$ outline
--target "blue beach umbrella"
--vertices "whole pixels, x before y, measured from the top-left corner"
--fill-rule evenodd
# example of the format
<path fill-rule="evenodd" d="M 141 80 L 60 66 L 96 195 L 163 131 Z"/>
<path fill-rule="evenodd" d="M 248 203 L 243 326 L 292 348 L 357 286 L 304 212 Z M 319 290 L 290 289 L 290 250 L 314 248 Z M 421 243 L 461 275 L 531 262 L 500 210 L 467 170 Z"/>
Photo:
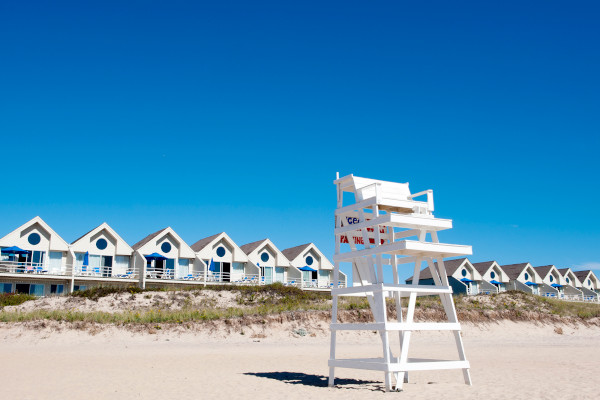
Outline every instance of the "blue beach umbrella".
<path fill-rule="evenodd" d="M 218 272 L 218 270 L 216 264 L 212 258 L 211 259 L 209 265 L 209 270 L 212 272 Z"/>
<path fill-rule="evenodd" d="M 10 246 L 12 247 L 2 248 L 1 251 L 2 253 L 13 254 L 28 254 L 29 252 L 30 251 L 26 250 L 20 248 L 16 246 Z"/>
<path fill-rule="evenodd" d="M 147 261 L 158 260 L 164 260 L 168 259 L 164 256 L 155 252 L 149 255 L 145 255 L 144 257 L 145 257 Z"/>
<path fill-rule="evenodd" d="M 473 280 L 466 278 L 462 278 L 461 281 L 465 283 L 475 282 Z"/>
<path fill-rule="evenodd" d="M 89 266 L 89 252 L 86 252 L 84 255 L 83 262 L 83 266 Z"/>
<path fill-rule="evenodd" d="M 490 283 L 498 285 L 499 284 L 500 284 L 502 283 L 496 280 L 491 280 Z"/>
<path fill-rule="evenodd" d="M 307 271 L 316 272 L 316 270 L 308 266 L 302 266 L 304 267 L 300 267 L 299 270 L 303 271 Z"/>

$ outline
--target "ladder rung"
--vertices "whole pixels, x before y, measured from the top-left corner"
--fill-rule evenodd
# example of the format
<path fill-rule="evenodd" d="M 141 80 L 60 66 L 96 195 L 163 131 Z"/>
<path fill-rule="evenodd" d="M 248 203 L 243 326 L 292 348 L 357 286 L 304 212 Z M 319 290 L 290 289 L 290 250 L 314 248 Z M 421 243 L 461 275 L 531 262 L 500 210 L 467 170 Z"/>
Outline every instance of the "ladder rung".
<path fill-rule="evenodd" d="M 399 323 L 390 322 L 386 323 L 331 323 L 331 330 L 364 330 L 387 331 L 460 331 L 461 329 L 460 323 L 446 322 L 441 322 L 431 323 L 427 322 Z"/>

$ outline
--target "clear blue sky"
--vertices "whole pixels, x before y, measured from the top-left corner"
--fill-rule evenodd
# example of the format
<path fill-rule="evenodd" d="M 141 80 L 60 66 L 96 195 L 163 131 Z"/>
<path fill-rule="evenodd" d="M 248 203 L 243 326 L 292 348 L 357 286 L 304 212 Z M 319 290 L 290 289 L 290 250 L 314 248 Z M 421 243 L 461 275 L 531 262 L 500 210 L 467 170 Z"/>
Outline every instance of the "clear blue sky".
<path fill-rule="evenodd" d="M 502 264 L 529 261 L 533 264 L 600 268 L 598 153 L 600 148 L 600 9 L 596 1 L 438 2 L 267 2 L 131 1 L 59 2 L 3 2 L 0 6 L 0 123 L 3 182 L 0 186 L 1 236 L 38 214 L 69 242 L 105 220 L 131 244 L 161 227 L 171 226 L 190 244 L 205 236 L 226 230 L 240 245 L 269 236 L 281 249 L 313 241 L 330 257 L 333 251 L 334 172 L 410 183 L 413 191 L 434 188 L 437 216 L 454 219 L 455 229 L 440 236 L 442 241 L 474 245 L 474 262 L 495 259 Z"/>

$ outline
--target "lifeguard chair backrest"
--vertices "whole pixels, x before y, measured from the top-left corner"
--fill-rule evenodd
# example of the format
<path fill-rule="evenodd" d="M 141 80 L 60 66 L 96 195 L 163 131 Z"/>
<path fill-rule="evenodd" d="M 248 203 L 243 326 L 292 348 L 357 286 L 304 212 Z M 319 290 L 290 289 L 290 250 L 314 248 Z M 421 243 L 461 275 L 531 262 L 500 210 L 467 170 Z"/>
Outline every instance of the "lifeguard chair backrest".
<path fill-rule="evenodd" d="M 381 198 L 401 200 L 409 200 L 409 196 L 411 195 L 409 188 L 409 183 L 400 183 L 377 180 L 352 176 L 353 181 L 357 196 L 357 201 L 362 201 L 369 198 L 375 197 L 377 191 Z"/>

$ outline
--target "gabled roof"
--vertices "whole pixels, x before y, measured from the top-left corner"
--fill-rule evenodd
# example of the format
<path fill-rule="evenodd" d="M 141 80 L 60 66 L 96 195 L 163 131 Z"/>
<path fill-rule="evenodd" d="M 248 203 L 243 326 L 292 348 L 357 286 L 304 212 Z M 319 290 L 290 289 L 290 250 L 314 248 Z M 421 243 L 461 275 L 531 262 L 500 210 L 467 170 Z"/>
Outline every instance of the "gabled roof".
<path fill-rule="evenodd" d="M 163 232 L 169 228 L 164 228 L 147 236 L 132 246 L 133 250 L 137 250 L 139 249 L 146 244 Z"/>
<path fill-rule="evenodd" d="M 585 283 L 584 282 L 589 276 L 591 274 L 595 276 L 591 270 L 585 270 L 581 271 L 573 271 L 573 272 L 578 279 L 579 279 L 581 283 Z"/>
<path fill-rule="evenodd" d="M 458 258 L 460 259 L 444 260 L 444 264 L 446 271 L 446 276 L 450 276 L 464 263 L 467 258 Z M 432 279 L 433 277 L 430 270 L 429 266 L 422 269 L 419 276 L 419 280 L 426 279 Z M 406 281 L 412 280 L 414 276 L 412 276 L 408 278 L 407 277 Z M 437 263 L 434 264 L 437 266 Z"/>
<path fill-rule="evenodd" d="M 64 251 L 68 251 L 69 246 L 67 242 L 61 237 L 40 217 L 36 216 L 24 224 L 14 230 L 0 239 L 0 246 L 11 246 L 15 243 L 2 243 L 9 240 L 14 234 L 19 233 L 23 230 L 37 223 L 46 231 L 51 235 L 50 245 L 53 249 Z"/>
<path fill-rule="evenodd" d="M 306 265 L 304 258 L 299 257 L 310 251 L 314 252 L 315 256 L 316 254 L 320 260 L 320 269 L 325 270 L 333 270 L 334 266 L 327 258 L 318 248 L 314 243 L 308 243 L 286 249 L 282 251 L 283 255 L 288 259 L 292 266 L 299 268 Z M 346 276 L 340 269 L 339 273 L 345 277 Z"/>
<path fill-rule="evenodd" d="M 291 261 L 292 260 L 293 260 L 306 250 L 313 243 L 308 243 L 282 250 L 282 252 L 287 259 Z"/>
<path fill-rule="evenodd" d="M 530 265 L 529 263 L 517 263 L 519 264 L 502 265 L 501 267 L 508 276 L 509 278 L 513 280 L 518 278 L 522 271 Z"/>
<path fill-rule="evenodd" d="M 291 263 L 288 259 L 275 245 L 270 239 L 266 238 L 258 241 L 246 244 L 240 247 L 253 263 L 261 263 L 258 253 L 262 249 L 268 247 L 270 251 L 274 252 L 276 266 L 281 267 L 293 267 Z"/>
<path fill-rule="evenodd" d="M 245 252 L 240 248 L 226 232 L 222 232 L 202 239 L 192 245 L 192 249 L 196 254 L 197 257 L 206 259 L 212 257 L 215 245 L 222 241 L 232 248 L 232 256 L 234 262 L 248 262 L 249 259 Z M 213 247 L 209 246 L 213 245 Z"/>
<path fill-rule="evenodd" d="M 259 247 L 259 246 L 268 241 L 266 238 L 261 240 L 253 242 L 240 246 L 240 247 L 244 252 L 244 253 L 248 255 Z"/>
<path fill-rule="evenodd" d="M 577 286 L 581 286 L 581 283 L 579 279 L 575 274 L 570 268 L 560 268 L 562 269 L 557 269 L 560 274 L 566 279 L 568 279 L 568 273 L 572 274 L 572 278 L 574 279 L 574 282 L 570 282 L 567 284 L 572 284 L 577 287 Z"/>
<path fill-rule="evenodd" d="M 534 267 L 534 268 L 539 275 L 543 278 L 545 278 L 550 271 L 551 271 L 554 266 L 555 265 L 548 265 L 544 266 Z"/>
<path fill-rule="evenodd" d="M 484 274 L 488 271 L 489 267 L 490 269 L 495 262 L 496 261 L 485 261 L 487 262 L 472 263 L 473 267 L 481 274 L 483 275 Z"/>
<path fill-rule="evenodd" d="M 221 232 L 199 240 L 190 247 L 196 252 L 198 252 L 202 250 L 207 246 L 215 239 L 219 236 L 225 233 L 226 232 Z"/>
<path fill-rule="evenodd" d="M 101 226 L 103 225 L 101 224 L 101 225 L 91 229 L 91 230 L 85 233 L 81 236 L 76 239 L 72 242 L 71 241 L 71 245 L 75 244 L 77 242 L 82 239 L 86 236 L 94 231 Z M 106 224 L 107 223 L 105 223 L 102 224 Z"/>
<path fill-rule="evenodd" d="M 151 234 L 147 236 L 131 247 L 136 251 L 141 252 L 143 247 L 144 247 L 152 241 L 156 239 L 157 241 L 168 235 L 178 244 L 178 248 L 179 252 L 178 257 L 185 258 L 195 258 L 195 253 L 190 247 L 171 227 L 167 227 Z M 156 251 L 161 252 L 161 250 L 154 250 Z"/>
<path fill-rule="evenodd" d="M 130 255 L 134 251 L 133 248 L 128 245 L 126 241 L 121 238 L 106 222 L 105 222 L 93 229 L 88 232 L 71 243 L 70 248 L 77 247 L 78 242 L 88 236 L 92 236 L 97 233 L 105 230 L 112 236 L 116 239 L 117 243 L 116 250 L 118 254 L 125 254 Z"/>

